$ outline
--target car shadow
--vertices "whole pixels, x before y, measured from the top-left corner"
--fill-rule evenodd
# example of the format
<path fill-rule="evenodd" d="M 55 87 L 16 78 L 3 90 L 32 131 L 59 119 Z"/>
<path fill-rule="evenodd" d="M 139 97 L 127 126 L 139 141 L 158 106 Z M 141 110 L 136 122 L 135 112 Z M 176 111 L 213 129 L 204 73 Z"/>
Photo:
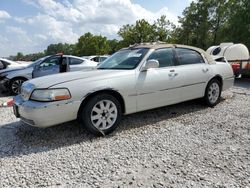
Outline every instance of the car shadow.
<path fill-rule="evenodd" d="M 235 81 L 234 86 L 237 87 L 248 89 L 250 89 L 250 78 L 235 78 Z"/>
<path fill-rule="evenodd" d="M 201 111 L 207 108 L 200 100 L 194 100 L 174 105 L 138 113 L 130 115 L 124 116 L 122 121 L 119 127 L 112 133 L 104 137 L 96 137 L 89 133 L 83 128 L 79 125 L 77 121 L 68 122 L 54 127 L 43 129 L 33 127 L 23 124 L 19 121 L 18 121 L 0 126 L 0 158 L 19 156 L 24 155 L 28 155 L 34 153 L 44 152 L 49 151 L 68 146 L 85 142 L 92 142 L 99 139 L 114 139 L 114 137 L 119 137 L 119 135 L 131 129 L 136 129 L 140 127 L 144 127 L 149 126 L 156 123 L 164 120 L 171 121 L 171 119 L 187 114 L 194 112 Z M 221 101 L 225 100 L 223 97 Z"/>

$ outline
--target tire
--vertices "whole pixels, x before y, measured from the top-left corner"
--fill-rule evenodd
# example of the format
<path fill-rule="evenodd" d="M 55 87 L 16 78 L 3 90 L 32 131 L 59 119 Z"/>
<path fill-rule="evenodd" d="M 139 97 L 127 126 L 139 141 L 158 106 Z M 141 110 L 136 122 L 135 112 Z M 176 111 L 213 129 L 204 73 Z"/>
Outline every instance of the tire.
<path fill-rule="evenodd" d="M 239 73 L 235 73 L 235 78 L 237 78 L 241 75 Z"/>
<path fill-rule="evenodd" d="M 88 131 L 97 136 L 106 135 L 112 132 L 116 129 L 119 124 L 121 120 L 122 112 L 121 104 L 119 102 L 116 98 L 109 94 L 101 93 L 103 94 L 98 94 L 94 96 L 80 109 L 78 118 L 80 122 Z"/>
<path fill-rule="evenodd" d="M 213 107 L 219 103 L 220 101 L 221 91 L 222 87 L 220 82 L 216 79 L 212 79 L 208 84 L 206 88 L 204 99 L 206 104 L 211 107 Z"/>
<path fill-rule="evenodd" d="M 21 90 L 21 87 L 24 81 L 25 83 L 26 79 L 22 78 L 15 78 L 11 80 L 9 86 L 10 92 L 15 95 L 19 94 Z"/>

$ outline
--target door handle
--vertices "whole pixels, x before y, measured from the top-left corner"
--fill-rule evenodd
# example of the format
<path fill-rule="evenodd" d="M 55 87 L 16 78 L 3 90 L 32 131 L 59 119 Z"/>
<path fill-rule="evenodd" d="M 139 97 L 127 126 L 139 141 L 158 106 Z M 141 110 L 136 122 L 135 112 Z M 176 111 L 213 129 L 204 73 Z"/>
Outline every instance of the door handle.
<path fill-rule="evenodd" d="M 204 68 L 201 70 L 205 73 L 209 71 L 209 69 L 208 68 Z"/>
<path fill-rule="evenodd" d="M 174 77 L 178 75 L 178 73 L 169 73 L 169 75 L 168 73 L 169 77 Z"/>

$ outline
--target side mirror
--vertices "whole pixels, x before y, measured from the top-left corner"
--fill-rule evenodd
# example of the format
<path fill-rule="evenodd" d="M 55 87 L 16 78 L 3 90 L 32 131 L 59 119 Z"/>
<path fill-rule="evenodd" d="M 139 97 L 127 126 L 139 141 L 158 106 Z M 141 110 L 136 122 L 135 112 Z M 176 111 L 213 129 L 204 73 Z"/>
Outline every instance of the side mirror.
<path fill-rule="evenodd" d="M 159 61 L 157 60 L 151 59 L 153 60 L 148 60 L 142 68 L 142 71 L 146 71 L 151 68 L 158 68 L 159 66 Z"/>

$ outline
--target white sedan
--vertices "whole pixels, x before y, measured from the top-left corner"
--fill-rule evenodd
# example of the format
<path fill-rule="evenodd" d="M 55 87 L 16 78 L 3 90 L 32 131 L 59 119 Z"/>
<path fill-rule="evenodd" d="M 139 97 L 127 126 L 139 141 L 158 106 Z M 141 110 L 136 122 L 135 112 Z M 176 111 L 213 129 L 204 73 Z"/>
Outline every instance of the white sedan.
<path fill-rule="evenodd" d="M 0 58 L 0 73 L 3 72 L 15 69 L 22 68 L 28 65 L 30 63 L 25 62 L 19 63 L 20 62 L 16 62 L 6 59 Z"/>
<path fill-rule="evenodd" d="M 207 105 L 211 107 L 216 105 L 220 101 L 221 91 L 229 88 L 233 85 L 234 77 L 231 66 L 226 62 L 215 62 L 211 56 L 204 51 L 200 49 L 188 46 L 164 44 L 142 44 L 123 49 L 117 52 L 101 64 L 94 70 L 86 72 L 80 71 L 60 74 L 48 76 L 31 80 L 24 83 L 21 90 L 21 94 L 15 97 L 14 114 L 24 122 L 32 126 L 43 127 L 48 127 L 76 119 L 91 132 L 98 135 L 110 133 L 117 127 L 123 115 L 160 107 L 198 98 L 203 98 Z"/>

